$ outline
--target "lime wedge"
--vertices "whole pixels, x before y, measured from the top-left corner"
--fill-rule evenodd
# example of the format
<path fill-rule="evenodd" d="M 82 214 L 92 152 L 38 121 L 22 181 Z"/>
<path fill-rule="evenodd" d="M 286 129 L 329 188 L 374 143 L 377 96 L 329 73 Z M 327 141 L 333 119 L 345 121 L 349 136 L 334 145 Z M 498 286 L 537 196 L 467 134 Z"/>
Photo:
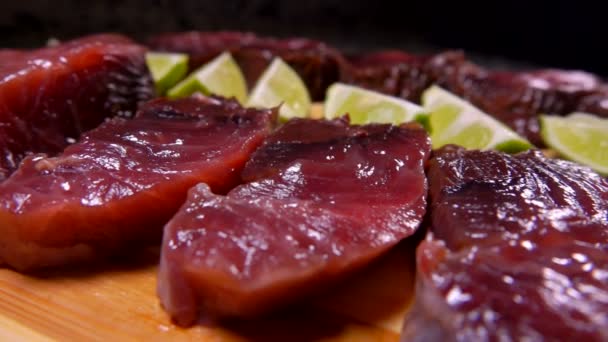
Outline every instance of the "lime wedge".
<path fill-rule="evenodd" d="M 426 116 L 422 107 L 402 99 L 386 95 L 358 87 L 340 83 L 336 83 L 328 88 L 325 104 L 325 118 L 330 119 L 338 117 L 348 113 L 352 124 L 385 123 L 397 124 L 422 118 Z"/>
<path fill-rule="evenodd" d="M 423 106 L 430 114 L 429 122 L 433 147 L 437 148 L 447 144 L 456 144 L 471 149 L 495 149 L 511 153 L 522 151 L 532 147 L 528 141 L 514 132 L 508 127 L 461 98 L 437 86 L 432 86 L 424 92 L 422 98 Z"/>
<path fill-rule="evenodd" d="M 263 107 L 268 108 L 275 107 L 282 104 L 279 110 L 279 115 L 282 120 L 286 120 L 297 117 L 306 117 L 311 107 L 311 100 L 306 86 L 297 73 L 292 68 L 279 58 L 275 58 L 263 73 L 255 85 L 248 100 L 247 105 L 253 107 Z"/>
<path fill-rule="evenodd" d="M 188 68 L 188 55 L 184 54 L 174 53 L 148 52 L 145 56 L 146 63 L 150 71 L 155 84 L 157 94 L 164 95 L 167 90 L 181 80 L 186 75 Z"/>
<path fill-rule="evenodd" d="M 573 113 L 568 115 L 568 118 L 574 120 L 572 121 L 586 122 L 593 125 L 598 125 L 608 127 L 608 121 L 607 119 L 603 119 L 593 114 L 581 112 L 575 112 Z"/>
<path fill-rule="evenodd" d="M 246 82 L 242 73 L 236 62 L 228 52 L 225 52 L 195 71 L 182 81 L 168 91 L 169 98 L 185 97 L 190 95 L 195 92 L 201 92 L 206 95 L 218 95 L 226 97 L 234 97 L 243 104 L 247 96 L 247 89 Z"/>
<path fill-rule="evenodd" d="M 608 120 L 595 117 L 588 114 L 577 113 L 564 117 L 542 115 L 540 119 L 541 125 L 541 136 L 546 144 L 557 151 L 564 157 L 588 166 L 600 173 L 604 175 L 608 175 Z"/>

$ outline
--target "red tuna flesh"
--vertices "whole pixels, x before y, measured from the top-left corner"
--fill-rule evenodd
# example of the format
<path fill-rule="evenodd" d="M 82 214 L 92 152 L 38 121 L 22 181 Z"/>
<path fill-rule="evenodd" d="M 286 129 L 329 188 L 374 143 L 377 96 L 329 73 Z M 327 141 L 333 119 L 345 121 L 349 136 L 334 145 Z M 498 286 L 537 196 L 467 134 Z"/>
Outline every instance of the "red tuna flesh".
<path fill-rule="evenodd" d="M 54 154 L 62 150 L 69 142 L 73 142 L 83 132 L 99 125 L 104 119 L 118 114 L 127 115 L 133 114 L 139 102 L 153 96 L 152 82 L 144 60 L 145 48 L 121 36 L 108 34 L 91 36 L 67 42 L 57 46 L 28 51 L 8 50 L 0 51 L 0 180 L 7 177 L 19 164 L 26 154 L 33 152 Z"/>
<path fill-rule="evenodd" d="M 449 146 L 435 152 L 428 171 L 430 186 L 430 233 L 417 250 L 417 283 L 415 304 L 405 323 L 402 341 L 520 341 L 529 340 L 606 341 L 608 337 L 608 181 L 587 168 L 565 161 L 547 159 L 538 150 L 512 156 L 496 152 L 467 151 Z"/>
<path fill-rule="evenodd" d="M 114 118 L 82 136 L 80 141 L 71 145 L 56 158 L 37 155 L 27 157 L 17 171 L 0 185 L 0 260 L 21 271 L 82 261 L 140 243 L 159 240 L 163 226 L 184 202 L 188 189 L 197 183 L 206 182 L 213 191 L 224 193 L 239 183 L 241 170 L 251 154 L 269 133 L 276 114 L 271 110 L 243 109 L 233 100 L 187 98 L 174 101 L 160 99 L 144 104 L 134 119 Z"/>
<path fill-rule="evenodd" d="M 347 83 L 383 93 L 388 95 L 400 97 L 413 102 L 419 103 L 421 95 L 425 89 L 432 85 L 434 80 L 426 69 L 426 64 L 429 57 L 409 54 L 398 51 L 383 51 L 380 52 L 355 56 L 349 59 L 350 64 L 341 75 L 341 81 Z"/>
<path fill-rule="evenodd" d="M 232 189 L 226 196 L 214 195 L 205 184 L 191 189 L 187 202 L 165 228 L 159 276 L 159 296 L 164 307 L 179 325 L 194 324 L 199 312 L 212 317 L 257 315 L 312 293 L 366 264 L 415 231 L 421 223 L 425 208 L 427 186 L 424 171 L 424 164 L 430 154 L 430 144 L 427 134 L 417 125 L 390 126 L 386 125 L 348 126 L 348 120 L 320 121 L 298 119 L 290 121 L 270 137 L 254 154 L 243 172 L 244 179 L 250 182 Z"/>

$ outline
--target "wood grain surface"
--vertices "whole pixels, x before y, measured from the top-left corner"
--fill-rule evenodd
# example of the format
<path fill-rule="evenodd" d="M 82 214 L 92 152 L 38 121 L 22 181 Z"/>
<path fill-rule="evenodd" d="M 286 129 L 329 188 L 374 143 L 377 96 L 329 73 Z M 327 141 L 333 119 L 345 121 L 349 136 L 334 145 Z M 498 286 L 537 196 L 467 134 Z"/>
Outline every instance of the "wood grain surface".
<path fill-rule="evenodd" d="M 123 260 L 76 269 L 48 272 L 35 275 L 23 275 L 7 269 L 0 269 L 0 340 L 5 341 L 162 341 L 166 340 L 177 341 L 311 341 L 398 341 L 402 320 L 410 304 L 413 291 L 414 267 L 414 241 L 405 241 L 367 268 L 325 293 L 270 316 L 253 320 L 221 322 L 203 322 L 192 328 L 185 329 L 174 326 L 160 306 L 155 291 L 158 254 L 155 250 L 146 251 L 133 260 Z"/>

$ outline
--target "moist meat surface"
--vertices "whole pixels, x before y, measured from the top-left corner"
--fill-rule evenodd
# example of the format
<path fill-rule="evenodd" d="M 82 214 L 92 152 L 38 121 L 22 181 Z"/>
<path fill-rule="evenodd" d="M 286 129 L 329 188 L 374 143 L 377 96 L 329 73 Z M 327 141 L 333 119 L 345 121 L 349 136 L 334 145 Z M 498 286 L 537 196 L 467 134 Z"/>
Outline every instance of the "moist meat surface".
<path fill-rule="evenodd" d="M 144 59 L 145 48 L 132 42 L 124 36 L 105 34 L 80 38 L 57 46 L 28 51 L 10 50 L 0 50 L 0 181 L 8 176 L 29 152 L 54 154 L 62 150 L 69 142 L 73 142 L 83 132 L 99 125 L 105 118 L 117 115 L 131 115 L 135 112 L 137 104 L 152 97 L 153 87 Z"/>
<path fill-rule="evenodd" d="M 180 325 L 192 324 L 200 312 L 208 316 L 248 316 L 258 314 L 304 296 L 330 284 L 378 256 L 417 229 L 425 211 L 427 185 L 423 169 L 430 152 L 430 144 L 427 134 L 417 125 L 399 127 L 387 125 L 349 126 L 346 118 L 332 121 L 291 120 L 276 132 L 256 151 L 243 172 L 243 177 L 248 183 L 238 186 L 225 196 L 212 194 L 206 185 L 201 184 L 191 190 L 187 202 L 165 228 L 159 277 L 159 293 L 163 306 Z"/>
<path fill-rule="evenodd" d="M 605 341 L 608 337 L 608 181 L 586 168 L 570 162 L 546 159 L 538 150 L 512 156 L 495 152 L 466 151 L 451 145 L 435 152 L 428 171 L 430 187 L 430 233 L 417 250 L 417 287 L 415 304 L 405 323 L 402 341 L 437 341 L 552 340 Z"/>
<path fill-rule="evenodd" d="M 144 104 L 134 119 L 114 118 L 84 135 L 79 142 L 71 145 L 57 157 L 38 155 L 27 157 L 17 171 L 0 185 L 0 259 L 16 269 L 23 270 L 78 262 L 147 242 L 160 240 L 163 226 L 184 202 L 189 187 L 204 181 L 215 191 L 225 193 L 240 182 L 239 174 L 251 154 L 269 133 L 276 114 L 273 110 L 244 109 L 235 101 L 216 98 L 186 98 L 174 101 L 159 99 Z"/>

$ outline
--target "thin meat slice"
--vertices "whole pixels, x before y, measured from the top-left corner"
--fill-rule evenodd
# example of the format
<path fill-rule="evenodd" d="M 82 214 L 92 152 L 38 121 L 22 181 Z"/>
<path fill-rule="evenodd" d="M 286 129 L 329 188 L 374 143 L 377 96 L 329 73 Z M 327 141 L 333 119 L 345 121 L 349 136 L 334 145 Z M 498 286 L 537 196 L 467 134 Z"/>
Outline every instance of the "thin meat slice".
<path fill-rule="evenodd" d="M 539 340 L 604 341 L 608 339 L 608 181 L 590 170 L 570 162 L 546 159 L 538 150 L 512 156 L 495 152 L 468 151 L 449 146 L 436 152 L 430 163 L 428 174 L 430 185 L 430 233 L 417 250 L 417 287 L 415 304 L 405 323 L 402 341 L 508 341 Z"/>
<path fill-rule="evenodd" d="M 58 46 L 28 51 L 14 50 L 0 50 L 0 180 L 6 178 L 19 164 L 22 159 L 31 152 L 53 154 L 59 152 L 69 143 L 78 138 L 81 133 L 97 126 L 106 118 L 116 115 L 130 115 L 134 113 L 139 102 L 151 98 L 153 94 L 153 85 L 144 60 L 145 48 L 120 35 L 102 34 L 69 41 Z"/>
<path fill-rule="evenodd" d="M 212 194 L 206 185 L 199 185 L 191 190 L 187 202 L 165 228 L 159 277 L 159 295 L 163 306 L 179 325 L 193 324 L 200 312 L 211 317 L 256 315 L 312 293 L 368 263 L 401 240 L 413 234 L 420 224 L 425 210 L 427 186 L 423 168 L 430 152 L 429 136 L 417 125 L 396 127 L 388 125 L 349 126 L 347 120 L 319 121 L 299 119 L 290 121 L 276 132 L 256 151 L 243 172 L 243 178 L 250 182 L 237 187 L 224 196 Z"/>
<path fill-rule="evenodd" d="M 225 51 L 231 52 L 242 70 L 249 86 L 253 86 L 262 73 L 275 57 L 280 57 L 296 71 L 306 84 L 313 100 L 323 100 L 327 87 L 338 80 L 344 61 L 342 55 L 335 49 L 324 43 L 309 39 L 299 38 L 277 39 L 266 37 L 260 37 L 250 33 L 226 32 L 198 32 L 169 33 L 160 35 L 148 40 L 148 44 L 153 50 L 180 52 L 189 54 L 191 58 L 191 68 L 200 66 Z"/>
<path fill-rule="evenodd" d="M 134 119 L 114 118 L 84 135 L 79 142 L 69 146 L 61 155 L 51 158 L 41 155 L 28 156 L 17 171 L 0 186 L 0 259 L 13 268 L 24 270 L 73 263 L 116 252 L 141 243 L 160 240 L 163 226 L 184 202 L 188 189 L 197 183 L 206 182 L 213 191 L 224 193 L 239 183 L 241 170 L 251 154 L 269 133 L 276 114 L 273 110 L 242 109 L 236 101 L 213 98 L 186 98 L 174 101 L 159 99 L 145 104 Z"/>

